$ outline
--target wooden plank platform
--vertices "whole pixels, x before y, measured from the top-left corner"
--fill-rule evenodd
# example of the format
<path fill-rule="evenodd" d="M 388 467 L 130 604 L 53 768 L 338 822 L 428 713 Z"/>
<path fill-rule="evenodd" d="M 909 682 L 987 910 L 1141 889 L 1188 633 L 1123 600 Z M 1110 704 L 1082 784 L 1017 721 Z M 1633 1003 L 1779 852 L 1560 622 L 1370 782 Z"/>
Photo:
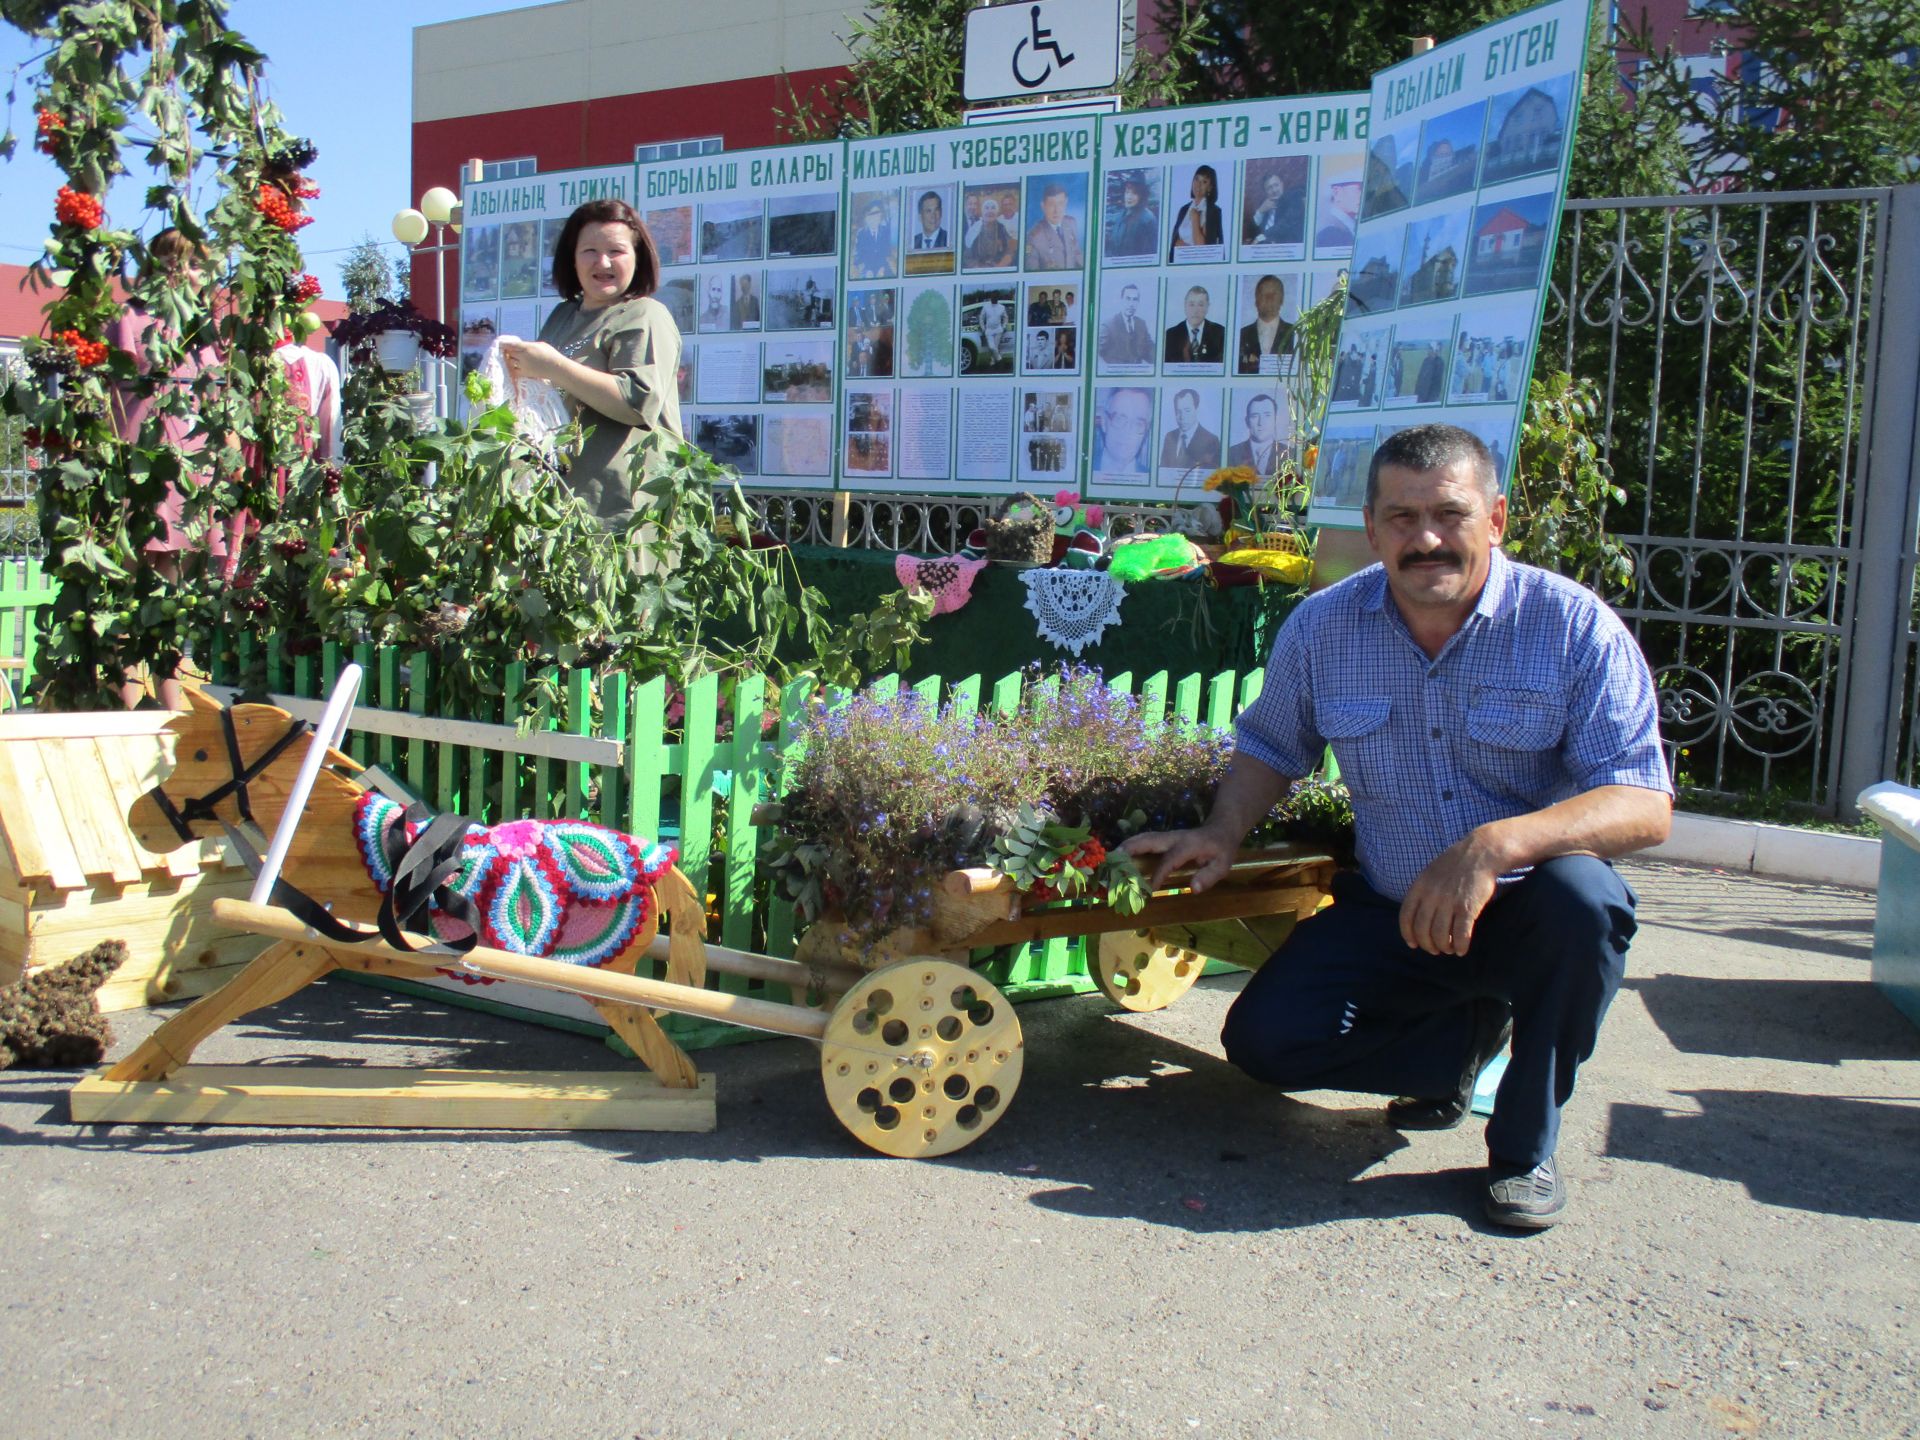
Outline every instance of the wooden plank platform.
<path fill-rule="evenodd" d="M 74 1123 L 119 1123 L 557 1130 L 712 1131 L 717 1123 L 714 1076 L 703 1072 L 695 1089 L 672 1089 L 644 1071 L 524 1071 L 189 1064 L 161 1081 L 109 1081 L 102 1070 L 84 1077 L 69 1094 Z"/>

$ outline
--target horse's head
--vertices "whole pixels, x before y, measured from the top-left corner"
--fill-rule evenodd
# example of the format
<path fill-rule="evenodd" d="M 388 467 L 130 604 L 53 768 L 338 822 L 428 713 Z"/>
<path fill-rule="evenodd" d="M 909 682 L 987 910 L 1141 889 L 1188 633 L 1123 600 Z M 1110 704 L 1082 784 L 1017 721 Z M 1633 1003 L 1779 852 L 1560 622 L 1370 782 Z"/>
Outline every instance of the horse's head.
<path fill-rule="evenodd" d="M 156 853 L 166 853 L 194 840 L 222 835 L 221 820 L 234 825 L 249 817 L 269 836 L 280 822 L 302 762 L 315 740 L 312 729 L 275 706 L 248 703 L 228 709 L 196 691 L 189 691 L 190 708 L 165 727 L 173 739 L 173 764 L 161 783 L 135 801 L 129 812 L 129 827 L 139 843 Z M 350 817 L 361 788 L 331 766 L 357 771 L 359 764 L 337 751 L 329 751 L 301 819 L 289 865 L 299 853 L 351 851 Z"/>

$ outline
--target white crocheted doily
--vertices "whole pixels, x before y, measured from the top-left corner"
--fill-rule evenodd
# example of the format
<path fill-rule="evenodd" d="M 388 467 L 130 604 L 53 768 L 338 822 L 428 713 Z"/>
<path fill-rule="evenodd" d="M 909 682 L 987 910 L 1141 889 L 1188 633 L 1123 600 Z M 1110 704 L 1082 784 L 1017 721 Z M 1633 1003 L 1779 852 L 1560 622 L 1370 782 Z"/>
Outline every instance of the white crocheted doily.
<path fill-rule="evenodd" d="M 1121 624 L 1119 608 L 1125 593 L 1124 583 L 1104 571 L 1087 571 L 1037 567 L 1020 574 L 1029 594 L 1024 606 L 1036 617 L 1040 637 L 1078 657 L 1087 645 L 1099 643 L 1105 628 Z"/>

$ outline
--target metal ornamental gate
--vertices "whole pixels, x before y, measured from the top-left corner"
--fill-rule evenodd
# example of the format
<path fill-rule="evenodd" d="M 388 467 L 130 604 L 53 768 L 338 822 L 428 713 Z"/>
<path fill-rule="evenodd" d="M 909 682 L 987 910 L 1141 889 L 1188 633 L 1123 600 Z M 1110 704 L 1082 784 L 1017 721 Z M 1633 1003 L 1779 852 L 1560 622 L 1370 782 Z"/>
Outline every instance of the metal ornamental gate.
<path fill-rule="evenodd" d="M 1662 690 L 1662 724 L 1677 780 L 1694 793 L 1762 795 L 1788 809 L 1846 815 L 1859 788 L 1893 773 L 1913 775 L 1916 346 L 1920 346 L 1920 188 L 1574 201 L 1565 215 L 1539 365 L 1560 365 L 1603 389 L 1603 446 L 1629 501 L 1608 523 L 1636 559 L 1631 589 L 1608 597 L 1637 634 Z"/>

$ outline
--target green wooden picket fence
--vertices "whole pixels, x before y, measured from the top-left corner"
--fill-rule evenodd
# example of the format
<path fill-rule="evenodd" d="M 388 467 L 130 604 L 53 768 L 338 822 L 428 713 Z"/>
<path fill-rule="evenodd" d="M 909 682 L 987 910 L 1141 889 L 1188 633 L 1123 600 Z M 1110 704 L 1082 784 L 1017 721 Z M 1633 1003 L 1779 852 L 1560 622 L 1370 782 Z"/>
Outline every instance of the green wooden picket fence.
<path fill-rule="evenodd" d="M 0 677 L 7 682 L 0 686 L 0 711 L 16 707 L 24 680 L 32 674 L 38 647 L 34 614 L 38 607 L 54 602 L 58 588 L 47 578 L 38 560 L 21 557 L 4 557 L 0 559 Z"/>
<path fill-rule="evenodd" d="M 671 722 L 667 682 L 577 670 L 564 677 L 564 712 L 545 722 L 551 732 L 620 742 L 620 763 L 588 764 L 410 735 L 350 731 L 344 746 L 360 762 L 379 766 L 435 810 L 460 812 L 484 824 L 521 816 L 586 818 L 678 846 L 681 868 L 709 897 L 709 937 L 732 948 L 789 956 L 798 937 L 793 907 L 772 892 L 758 857 L 772 831 L 753 823 L 754 806 L 779 797 L 798 754 L 798 732 L 814 689 L 804 678 L 774 692 L 762 676 L 704 677 L 688 687 Z M 500 725 L 514 722 L 499 699 L 488 713 L 456 713 L 436 686 L 433 656 L 389 647 L 327 645 L 317 654 L 290 659 L 276 638 L 243 637 L 217 652 L 209 669 L 216 684 L 265 671 L 268 691 L 311 699 L 324 698 L 344 664 L 357 661 L 365 672 L 360 704 L 383 711 Z M 1113 675 L 1110 686 L 1139 696 L 1150 724 L 1172 716 L 1224 726 L 1260 692 L 1262 670 L 1203 675 Z M 1083 940 L 1067 937 L 982 959 L 985 974 L 1016 1000 L 1091 990 Z M 993 679 L 927 677 L 911 686 L 933 704 L 1007 713 L 1018 707 L 1031 672 L 1018 671 Z M 53 598 L 34 568 L 0 593 L 0 643 L 32 644 L 31 608 Z M 750 1031 L 682 1017 L 667 1017 L 669 1031 L 689 1047 L 755 1037 Z M 715 975 L 714 988 L 764 997 L 765 983 Z M 511 665 L 502 677 L 505 694 L 518 694 L 525 672 Z M 882 694 L 899 693 L 901 677 L 891 674 L 873 683 Z M 437 990 L 430 993 L 497 1010 L 478 993 L 455 997 Z"/>

